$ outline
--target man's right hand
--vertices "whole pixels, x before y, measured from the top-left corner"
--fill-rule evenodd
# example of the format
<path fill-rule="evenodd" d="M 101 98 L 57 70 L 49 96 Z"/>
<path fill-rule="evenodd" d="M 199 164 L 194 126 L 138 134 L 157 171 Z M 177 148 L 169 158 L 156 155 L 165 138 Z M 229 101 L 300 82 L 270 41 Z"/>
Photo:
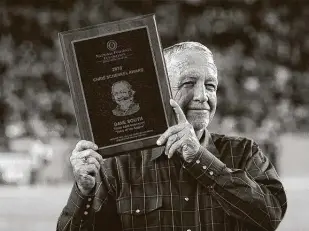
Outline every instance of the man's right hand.
<path fill-rule="evenodd" d="M 73 168 L 73 173 L 79 189 L 83 195 L 88 195 L 95 186 L 95 178 L 99 171 L 103 163 L 103 159 L 101 155 L 96 152 L 98 146 L 92 142 L 84 140 L 80 140 L 76 145 L 75 149 L 74 149 L 70 158 L 70 161 Z"/>

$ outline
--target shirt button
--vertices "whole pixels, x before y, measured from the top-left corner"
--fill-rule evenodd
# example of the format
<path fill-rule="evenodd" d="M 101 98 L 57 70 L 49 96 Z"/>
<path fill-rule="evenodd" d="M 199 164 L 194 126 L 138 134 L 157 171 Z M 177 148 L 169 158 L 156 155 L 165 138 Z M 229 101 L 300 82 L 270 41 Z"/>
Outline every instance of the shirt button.
<path fill-rule="evenodd" d="M 213 171 L 211 171 L 208 173 L 212 176 L 214 174 Z"/>
<path fill-rule="evenodd" d="M 88 204 L 87 203 L 86 208 L 89 208 L 91 206 Z"/>
<path fill-rule="evenodd" d="M 203 169 L 207 169 L 207 167 L 205 166 L 202 167 Z"/>
<path fill-rule="evenodd" d="M 140 213 L 140 210 L 138 209 L 134 212 L 139 213 Z"/>
<path fill-rule="evenodd" d="M 189 201 L 189 198 L 187 197 L 184 198 L 185 201 Z"/>
<path fill-rule="evenodd" d="M 89 198 L 88 197 L 88 201 L 91 201 L 93 199 Z"/>
<path fill-rule="evenodd" d="M 88 212 L 86 211 L 85 210 L 84 215 L 88 215 Z"/>
<path fill-rule="evenodd" d="M 191 229 L 187 229 L 187 231 L 191 231 Z"/>
<path fill-rule="evenodd" d="M 196 160 L 196 163 L 199 164 L 200 162 L 200 160 Z"/>

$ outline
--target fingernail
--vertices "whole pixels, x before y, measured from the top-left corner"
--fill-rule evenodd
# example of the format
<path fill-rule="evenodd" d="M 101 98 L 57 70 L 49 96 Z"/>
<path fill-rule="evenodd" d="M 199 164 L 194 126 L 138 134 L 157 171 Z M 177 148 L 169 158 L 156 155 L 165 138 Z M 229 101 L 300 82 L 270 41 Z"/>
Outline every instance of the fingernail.
<path fill-rule="evenodd" d="M 171 99 L 170 100 L 170 104 L 173 104 L 173 101 L 175 100 Z"/>
<path fill-rule="evenodd" d="M 157 140 L 156 143 L 159 147 L 161 144 L 160 140 Z"/>

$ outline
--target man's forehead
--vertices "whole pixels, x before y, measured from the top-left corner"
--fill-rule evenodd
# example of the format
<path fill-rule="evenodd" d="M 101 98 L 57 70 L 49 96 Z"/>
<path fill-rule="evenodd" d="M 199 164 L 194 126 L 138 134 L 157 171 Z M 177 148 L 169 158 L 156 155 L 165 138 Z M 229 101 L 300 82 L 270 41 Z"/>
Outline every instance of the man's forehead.
<path fill-rule="evenodd" d="M 183 54 L 183 50 L 182 52 L 178 52 L 174 54 L 173 55 L 168 61 L 168 65 L 172 67 L 177 68 L 184 66 L 188 66 L 193 63 L 192 56 L 188 54 L 184 53 Z"/>
<path fill-rule="evenodd" d="M 115 83 L 113 87 L 114 89 L 118 89 L 121 88 L 121 89 L 125 88 L 129 88 L 129 87 L 126 83 L 122 82 L 118 82 L 120 83 Z"/>
<path fill-rule="evenodd" d="M 216 76 L 216 72 L 212 67 L 205 65 L 208 67 L 203 70 L 204 69 L 189 68 L 183 69 L 179 69 L 178 74 L 177 73 L 178 78 L 182 79 L 188 77 L 198 78 L 202 76 L 206 76 L 207 78 L 207 80 L 212 80 L 210 81 L 218 82 L 217 75 Z"/>
<path fill-rule="evenodd" d="M 196 50 L 184 50 L 173 54 L 167 61 L 167 67 L 169 74 L 174 77 L 175 75 L 179 77 L 184 76 L 190 75 L 197 76 L 201 74 L 205 75 L 209 78 L 217 81 L 217 72 L 216 67 L 213 60 L 211 56 L 207 55 L 205 52 Z M 201 73 L 205 71 L 208 73 Z"/>

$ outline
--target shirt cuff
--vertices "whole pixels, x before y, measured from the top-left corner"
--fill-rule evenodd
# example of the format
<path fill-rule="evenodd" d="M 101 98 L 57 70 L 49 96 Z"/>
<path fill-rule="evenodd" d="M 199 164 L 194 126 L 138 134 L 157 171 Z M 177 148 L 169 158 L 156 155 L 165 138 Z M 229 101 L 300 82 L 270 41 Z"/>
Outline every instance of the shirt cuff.
<path fill-rule="evenodd" d="M 68 207 L 73 208 L 72 215 L 73 213 L 72 224 L 75 226 L 79 226 L 83 224 L 88 223 L 94 216 L 94 211 L 92 208 L 93 201 L 95 196 L 94 192 L 89 195 L 85 196 L 81 193 L 76 183 L 75 183 L 72 189 L 69 199 L 68 203 Z"/>
<path fill-rule="evenodd" d="M 183 167 L 188 170 L 191 175 L 200 182 L 204 185 L 209 185 L 215 182 L 217 176 L 219 176 L 223 171 L 226 167 L 226 165 L 205 148 L 201 146 L 194 159 L 190 162 L 184 162 Z"/>

